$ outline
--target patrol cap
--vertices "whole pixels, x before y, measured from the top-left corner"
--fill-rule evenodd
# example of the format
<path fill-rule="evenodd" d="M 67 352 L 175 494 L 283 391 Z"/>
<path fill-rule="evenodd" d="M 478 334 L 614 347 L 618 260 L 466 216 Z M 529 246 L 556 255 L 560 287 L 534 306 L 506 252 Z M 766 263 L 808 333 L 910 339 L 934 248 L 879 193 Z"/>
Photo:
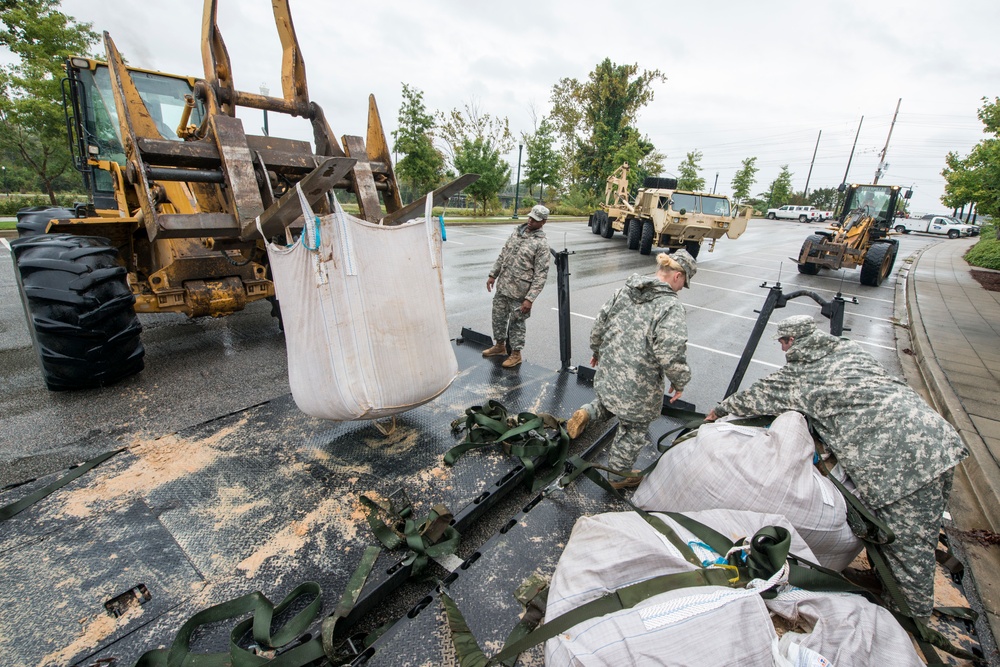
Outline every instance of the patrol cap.
<path fill-rule="evenodd" d="M 693 278 L 697 271 L 695 258 L 685 250 L 682 249 L 670 254 L 664 253 L 658 254 L 657 259 L 659 265 L 675 270 L 679 271 L 685 275 L 685 287 L 689 287 L 690 280 Z"/>
<path fill-rule="evenodd" d="M 773 337 L 775 340 L 786 337 L 801 338 L 810 334 L 816 330 L 816 324 L 812 317 L 807 315 L 797 315 L 785 319 L 778 323 L 777 328 L 777 332 Z"/>
<path fill-rule="evenodd" d="M 546 221 L 550 213 L 548 208 L 541 204 L 533 206 L 533 207 L 528 215 L 529 218 L 536 221 Z"/>

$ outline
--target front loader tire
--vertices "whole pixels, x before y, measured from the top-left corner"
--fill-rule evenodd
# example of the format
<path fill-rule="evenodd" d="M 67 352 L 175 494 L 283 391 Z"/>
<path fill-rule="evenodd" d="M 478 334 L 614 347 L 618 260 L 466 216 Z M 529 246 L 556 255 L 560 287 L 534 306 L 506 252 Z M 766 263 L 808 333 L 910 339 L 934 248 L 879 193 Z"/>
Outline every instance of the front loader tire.
<path fill-rule="evenodd" d="M 106 238 L 44 234 L 15 240 L 10 243 L 16 266 L 16 278 L 30 333 L 46 386 L 53 391 L 81 389 L 105 386 L 141 371 L 144 366 L 144 348 L 140 339 L 141 325 L 134 311 L 135 298 L 128 284 L 126 268 L 121 265 L 117 251 Z"/>
<path fill-rule="evenodd" d="M 37 236 L 45 233 L 49 222 L 53 219 L 64 219 L 78 217 L 75 213 L 69 209 L 63 207 L 37 206 L 20 209 L 16 215 L 17 220 L 16 227 L 18 234 L 18 238 Z"/>
<path fill-rule="evenodd" d="M 652 252 L 654 232 L 655 233 L 653 221 L 651 220 L 644 220 L 642 226 L 642 231 L 639 246 L 639 253 L 642 255 L 648 255 Z"/>
<path fill-rule="evenodd" d="M 633 218 L 629 221 L 627 236 L 627 246 L 629 250 L 638 250 L 640 246 L 644 224 L 642 220 Z"/>
<path fill-rule="evenodd" d="M 818 264 L 806 262 L 797 264 L 799 273 L 807 275 L 817 275 L 821 268 Z M 806 238 L 800 251 L 800 257 L 807 244 L 817 244 L 826 240 L 825 237 L 819 234 L 812 234 Z"/>
<path fill-rule="evenodd" d="M 867 251 L 861 268 L 860 281 L 862 285 L 877 287 L 881 284 L 891 271 L 897 252 L 897 245 L 893 243 L 875 243 Z"/>

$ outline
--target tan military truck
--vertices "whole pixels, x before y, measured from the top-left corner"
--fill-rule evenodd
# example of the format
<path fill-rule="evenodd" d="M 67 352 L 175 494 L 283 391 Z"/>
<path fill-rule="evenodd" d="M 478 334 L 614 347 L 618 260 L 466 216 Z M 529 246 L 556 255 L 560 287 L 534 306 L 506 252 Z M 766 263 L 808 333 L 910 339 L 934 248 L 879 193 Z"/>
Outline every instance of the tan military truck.
<path fill-rule="evenodd" d="M 753 208 L 735 206 L 726 196 L 713 194 L 678 190 L 676 178 L 646 177 L 633 202 L 628 194 L 628 176 L 629 166 L 627 161 L 608 178 L 604 204 L 590 216 L 590 227 L 594 233 L 610 239 L 619 230 L 627 239 L 627 248 L 649 255 L 653 247 L 661 247 L 673 250 L 684 248 L 696 258 L 703 241 L 710 240 L 709 252 L 713 250 L 715 242 L 724 235 L 735 240 L 745 231 Z"/>

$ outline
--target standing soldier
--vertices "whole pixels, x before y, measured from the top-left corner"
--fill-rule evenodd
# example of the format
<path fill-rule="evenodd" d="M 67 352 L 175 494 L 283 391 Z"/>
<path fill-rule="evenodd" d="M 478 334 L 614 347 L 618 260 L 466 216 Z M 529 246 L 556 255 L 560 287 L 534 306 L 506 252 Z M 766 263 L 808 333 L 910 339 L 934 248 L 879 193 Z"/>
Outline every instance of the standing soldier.
<path fill-rule="evenodd" d="M 493 299 L 492 322 L 494 345 L 483 352 L 484 357 L 507 355 L 506 344 L 510 343 L 511 353 L 501 365 L 505 368 L 514 368 L 523 362 L 521 351 L 525 343 L 525 320 L 530 316 L 533 303 L 544 287 L 549 269 L 550 251 L 543 228 L 550 211 L 544 206 L 536 204 L 528 215 L 528 222 L 517 227 L 506 242 L 490 273 L 486 285 L 491 293 L 496 282 L 496 292 Z"/>
<path fill-rule="evenodd" d="M 800 314 L 779 322 L 777 338 L 786 356 L 786 366 L 722 401 L 706 418 L 710 422 L 723 415 L 776 415 L 786 411 L 797 411 L 812 419 L 812 425 L 855 484 L 860 498 L 895 533 L 895 540 L 882 549 L 913 616 L 928 618 L 933 608 L 935 553 L 943 513 L 950 493 L 955 466 L 969 454 L 955 429 L 902 381 L 889 375 L 882 366 L 856 343 L 818 331 L 812 317 Z"/>
<path fill-rule="evenodd" d="M 591 420 L 617 415 L 619 426 L 608 455 L 608 467 L 620 471 L 633 471 L 632 466 L 648 439 L 649 425 L 661 412 L 665 377 L 670 381 L 671 403 L 679 398 L 692 377 L 686 361 L 687 328 L 684 309 L 677 295 L 697 273 L 695 259 L 683 249 L 672 255 L 663 253 L 657 255 L 658 270 L 655 276 L 632 275 L 602 308 L 591 332 L 592 365 L 598 367 L 594 381 L 595 400 L 575 411 L 566 426 L 571 438 L 579 437 Z M 640 477 L 613 475 L 611 483 L 616 489 L 639 485 Z"/>

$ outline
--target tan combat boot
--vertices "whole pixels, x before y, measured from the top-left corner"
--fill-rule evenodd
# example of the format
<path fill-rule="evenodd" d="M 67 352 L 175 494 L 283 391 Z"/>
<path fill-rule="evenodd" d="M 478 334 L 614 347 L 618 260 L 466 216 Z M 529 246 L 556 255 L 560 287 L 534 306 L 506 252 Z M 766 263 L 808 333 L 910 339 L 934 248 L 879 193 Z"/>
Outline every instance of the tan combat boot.
<path fill-rule="evenodd" d="M 590 417 L 586 409 L 582 408 L 576 410 L 566 424 L 567 433 L 571 439 L 575 439 L 581 435 L 584 431 L 589 422 Z"/>
<path fill-rule="evenodd" d="M 489 357 L 507 355 L 506 345 L 506 341 L 498 341 L 495 345 L 483 351 L 482 355 L 484 358 Z"/>
<path fill-rule="evenodd" d="M 632 469 L 632 476 L 622 477 L 615 475 L 609 476 L 609 482 L 611 487 L 617 490 L 628 489 L 634 488 L 639 486 L 642 480 L 641 471 Z"/>
<path fill-rule="evenodd" d="M 520 350 L 514 350 L 506 360 L 502 363 L 502 367 L 507 368 L 514 368 L 522 363 L 522 358 Z"/>

